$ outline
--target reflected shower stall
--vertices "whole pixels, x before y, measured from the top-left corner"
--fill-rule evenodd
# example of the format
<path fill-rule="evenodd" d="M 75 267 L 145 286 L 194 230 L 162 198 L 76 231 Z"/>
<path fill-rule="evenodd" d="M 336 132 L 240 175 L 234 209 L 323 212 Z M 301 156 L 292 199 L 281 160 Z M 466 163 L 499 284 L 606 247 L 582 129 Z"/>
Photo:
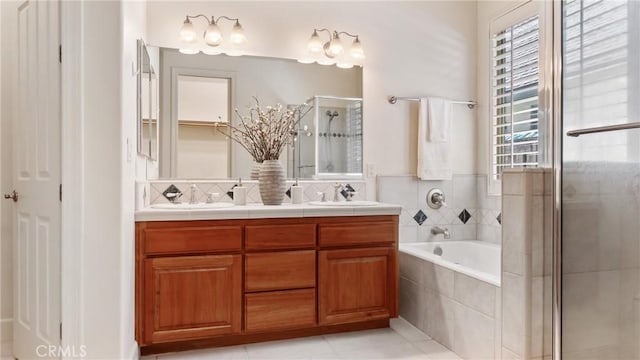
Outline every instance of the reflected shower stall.
<path fill-rule="evenodd" d="M 322 178 L 362 176 L 362 99 L 330 96 L 314 96 L 305 102 L 312 108 L 300 121 L 294 135 L 294 141 L 289 150 L 288 172 L 290 177 L 297 178 Z"/>

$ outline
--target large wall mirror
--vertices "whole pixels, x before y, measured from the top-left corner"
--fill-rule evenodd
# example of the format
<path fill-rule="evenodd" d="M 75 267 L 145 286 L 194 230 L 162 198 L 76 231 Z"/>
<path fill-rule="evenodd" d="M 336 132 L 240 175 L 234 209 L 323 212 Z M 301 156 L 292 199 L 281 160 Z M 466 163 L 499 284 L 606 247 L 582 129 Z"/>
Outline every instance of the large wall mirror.
<path fill-rule="evenodd" d="M 159 83 L 157 74 L 150 57 L 149 52 L 143 40 L 137 40 L 137 127 L 138 131 L 137 138 L 137 147 L 138 153 L 152 160 L 158 160 L 159 122 Z"/>
<path fill-rule="evenodd" d="M 254 96 L 264 105 L 280 105 L 293 107 L 306 102 L 311 108 L 300 121 L 298 128 L 293 130 L 293 141 L 280 159 L 290 178 L 312 179 L 317 178 L 362 178 L 362 68 L 343 69 L 315 64 L 303 64 L 287 59 L 248 56 L 234 57 L 223 55 L 212 56 L 204 54 L 186 55 L 174 49 L 159 48 L 160 109 L 160 178 L 203 179 L 249 178 L 253 163 L 251 156 L 240 146 L 223 135 L 229 124 L 240 124 L 234 109 L 246 116 L 247 106 L 255 105 Z"/>

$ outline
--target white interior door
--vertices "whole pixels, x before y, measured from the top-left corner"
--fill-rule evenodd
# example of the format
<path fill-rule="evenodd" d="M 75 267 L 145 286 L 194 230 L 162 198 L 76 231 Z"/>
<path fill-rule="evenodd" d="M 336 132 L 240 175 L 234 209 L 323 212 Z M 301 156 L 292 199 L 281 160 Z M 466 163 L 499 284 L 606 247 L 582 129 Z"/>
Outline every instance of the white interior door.
<path fill-rule="evenodd" d="M 14 135 L 14 185 L 19 197 L 15 203 L 14 250 L 14 356 L 22 360 L 45 357 L 59 357 L 57 352 L 49 352 L 49 345 L 60 345 L 60 308 L 61 304 L 60 283 L 60 227 L 61 211 L 59 190 L 61 175 L 61 147 L 59 35 L 59 24 L 60 14 L 58 1 L 16 1 L 15 13 L 16 25 L 16 55 L 15 107 L 13 123 Z"/>

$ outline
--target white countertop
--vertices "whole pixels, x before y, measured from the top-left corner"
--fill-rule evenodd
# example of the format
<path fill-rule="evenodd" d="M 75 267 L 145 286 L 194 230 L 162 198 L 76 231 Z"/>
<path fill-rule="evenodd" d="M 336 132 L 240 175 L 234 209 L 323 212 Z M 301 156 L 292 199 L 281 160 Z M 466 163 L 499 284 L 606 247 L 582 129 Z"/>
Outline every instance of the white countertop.
<path fill-rule="evenodd" d="M 260 204 L 248 204 L 244 206 L 236 206 L 224 208 L 198 209 L 166 209 L 146 208 L 135 212 L 135 222 L 150 221 L 177 221 L 200 220 L 220 220 L 243 219 L 319 217 L 348 216 L 398 215 L 402 209 L 401 205 L 386 204 L 382 203 L 372 206 L 329 206 L 311 205 L 306 204 L 285 204 L 274 206 L 268 206 Z"/>

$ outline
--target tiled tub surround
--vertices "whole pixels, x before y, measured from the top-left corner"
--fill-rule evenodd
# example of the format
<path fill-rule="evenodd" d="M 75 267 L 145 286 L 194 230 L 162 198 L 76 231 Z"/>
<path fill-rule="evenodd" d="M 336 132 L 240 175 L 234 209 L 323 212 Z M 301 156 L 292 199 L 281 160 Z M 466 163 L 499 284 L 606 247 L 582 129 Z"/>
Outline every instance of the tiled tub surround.
<path fill-rule="evenodd" d="M 237 180 L 176 180 L 154 180 L 149 183 L 149 197 L 146 204 L 169 203 L 168 199 L 163 195 L 172 185 L 184 194 L 181 201 L 188 201 L 190 187 L 193 183 L 198 187 L 197 196 L 199 202 L 205 202 L 207 197 L 207 193 L 218 193 L 219 197 L 214 201 L 227 202 L 233 202 L 233 188 L 239 184 Z M 363 181 L 328 180 L 324 181 L 300 180 L 299 183 L 303 188 L 303 198 L 305 202 L 318 200 L 322 199 L 318 192 L 325 192 L 327 200 L 332 201 L 334 194 L 334 186 L 337 182 L 347 185 L 351 191 L 355 191 L 353 198 L 355 200 L 362 200 L 366 199 L 366 183 Z M 247 188 L 247 203 L 261 203 L 258 181 L 241 179 L 243 186 Z M 296 182 L 289 179 L 286 183 L 286 191 L 283 203 L 291 203 L 290 188 Z M 344 199 L 343 193 L 340 200 Z"/>
<path fill-rule="evenodd" d="M 435 237 L 430 232 L 431 227 L 435 226 L 446 227 L 450 230 L 452 240 L 479 240 L 500 243 L 501 217 L 499 196 L 488 196 L 486 192 L 486 175 L 454 175 L 452 180 L 436 181 L 423 181 L 414 176 L 378 176 L 378 201 L 397 204 L 404 206 L 400 219 L 400 242 L 433 241 L 442 240 L 442 234 Z M 426 203 L 426 197 L 429 190 L 435 188 L 442 189 L 445 195 L 447 206 L 436 210 L 429 207 Z"/>
<path fill-rule="evenodd" d="M 541 359 L 551 355 L 551 282 L 552 240 L 552 173 L 549 169 L 532 168 L 504 170 L 502 182 L 503 233 L 502 243 L 502 357 L 510 359 Z M 581 226 L 587 226 L 591 220 L 581 221 Z M 594 314 L 585 314 L 585 319 L 592 319 Z M 589 324 L 585 323 L 584 328 L 590 328 Z"/>
<path fill-rule="evenodd" d="M 501 250 L 499 245 L 478 241 L 463 240 L 465 241 L 422 242 L 410 243 L 404 243 L 399 246 L 400 251 L 414 256 L 441 266 L 499 287 L 501 276 Z"/>
<path fill-rule="evenodd" d="M 399 315 L 434 339 L 464 358 L 471 359 L 500 359 L 501 311 L 500 287 L 427 260 L 428 256 L 419 257 L 408 253 L 406 247 L 416 245 L 405 243 L 400 245 L 399 263 L 400 269 L 399 296 Z M 470 272 L 476 271 L 470 268 Z"/>

